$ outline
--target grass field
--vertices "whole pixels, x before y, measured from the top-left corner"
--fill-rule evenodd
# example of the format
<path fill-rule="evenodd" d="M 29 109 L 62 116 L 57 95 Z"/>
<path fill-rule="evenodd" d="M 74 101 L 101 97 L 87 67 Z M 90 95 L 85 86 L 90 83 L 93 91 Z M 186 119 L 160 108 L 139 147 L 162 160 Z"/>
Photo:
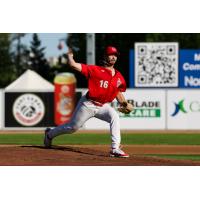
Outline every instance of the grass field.
<path fill-rule="evenodd" d="M 200 134 L 191 133 L 189 134 L 182 133 L 174 134 L 169 134 L 147 133 L 148 134 L 142 133 L 127 134 L 123 133 L 122 136 L 122 145 L 200 145 Z M 93 133 L 78 133 L 80 134 L 64 135 L 60 136 L 54 139 L 53 144 L 56 145 L 106 145 L 110 144 L 110 134 L 100 133 L 97 134 Z M 20 134 L 11 134 L 0 134 L 0 144 L 9 145 L 43 145 L 43 134 L 26 133 Z M 200 155 L 170 155 L 150 154 L 144 156 L 153 156 L 163 158 L 174 159 L 193 160 L 200 161 Z"/>
<path fill-rule="evenodd" d="M 200 134 L 180 134 L 182 133 L 176 134 L 148 134 L 150 133 L 146 134 L 141 133 L 137 134 L 132 134 L 128 133 L 130 134 L 122 134 L 122 144 L 127 145 L 137 145 L 135 144 L 144 145 L 200 145 Z M 57 145 L 66 145 L 73 144 L 82 145 L 80 144 L 87 145 L 106 144 L 110 144 L 110 136 L 111 135 L 103 133 L 95 134 L 80 133 L 82 134 L 63 135 L 56 138 L 55 137 L 54 144 Z M 43 134 L 33 134 L 29 133 L 25 134 L 11 134 L 7 133 L 9 134 L 4 134 L 0 135 L 0 144 L 5 144 L 26 145 L 43 145 Z"/>
<path fill-rule="evenodd" d="M 151 156 L 163 158 L 173 159 L 184 160 L 188 160 L 199 161 L 200 159 L 200 155 L 154 155 L 156 154 L 151 155 L 153 154 L 149 155 L 151 154 L 145 156 Z"/>

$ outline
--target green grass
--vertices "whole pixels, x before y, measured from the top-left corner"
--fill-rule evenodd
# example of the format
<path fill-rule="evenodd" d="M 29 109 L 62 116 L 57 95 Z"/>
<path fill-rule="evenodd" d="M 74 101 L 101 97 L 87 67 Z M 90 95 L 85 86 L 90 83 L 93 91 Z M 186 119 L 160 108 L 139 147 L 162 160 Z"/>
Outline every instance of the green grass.
<path fill-rule="evenodd" d="M 181 160 L 189 160 L 196 161 L 200 161 L 200 155 L 161 155 L 155 154 L 157 155 L 144 155 L 147 156 L 152 156 L 162 158 L 172 159 Z"/>
<path fill-rule="evenodd" d="M 148 134 L 150 133 L 146 134 L 141 133 L 139 134 L 122 134 L 122 144 L 129 144 L 129 145 L 133 144 L 146 145 L 150 144 L 155 145 L 165 145 L 163 144 L 170 145 L 200 145 L 200 134 L 156 134 Z M 79 144 L 94 145 L 99 144 L 110 144 L 110 135 L 108 134 L 103 133 L 95 134 L 89 134 L 79 133 L 81 134 L 63 135 L 58 137 L 54 139 L 54 144 L 58 145 Z M 9 134 L 1 134 L 0 137 L 0 144 L 6 144 L 29 145 L 42 145 L 43 143 L 43 134 L 34 134 L 30 133 L 24 134 L 11 134 L 7 133 Z"/>
<path fill-rule="evenodd" d="M 122 137 L 124 144 L 141 144 L 164 145 L 200 145 L 200 134 L 132 134 L 128 134 L 123 137 Z"/>

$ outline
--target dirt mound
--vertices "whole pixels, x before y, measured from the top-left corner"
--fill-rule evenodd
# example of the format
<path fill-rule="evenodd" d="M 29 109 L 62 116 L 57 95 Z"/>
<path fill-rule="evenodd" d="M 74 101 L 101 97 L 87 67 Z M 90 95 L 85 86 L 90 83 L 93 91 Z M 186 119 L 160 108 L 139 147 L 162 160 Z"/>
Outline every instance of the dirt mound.
<path fill-rule="evenodd" d="M 169 159 L 165 159 L 147 156 L 145 154 L 190 154 L 200 154 L 200 146 L 170 146 L 136 145 L 128 145 L 123 148 L 130 154 L 130 158 L 113 158 L 109 157 L 109 146 L 103 145 L 85 145 L 77 146 L 79 145 L 61 146 L 55 146 L 51 149 L 46 149 L 41 146 L 24 146 L 2 145 L 0 148 L 0 165 L 3 166 L 191 166 L 195 165 L 200 166 L 200 161 L 180 160 Z"/>

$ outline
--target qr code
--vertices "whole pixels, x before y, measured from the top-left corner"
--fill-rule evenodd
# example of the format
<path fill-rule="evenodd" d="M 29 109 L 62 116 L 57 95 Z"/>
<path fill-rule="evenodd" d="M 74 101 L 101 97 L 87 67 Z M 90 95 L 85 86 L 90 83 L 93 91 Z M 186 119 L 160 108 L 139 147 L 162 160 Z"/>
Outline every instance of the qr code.
<path fill-rule="evenodd" d="M 135 86 L 138 87 L 177 87 L 178 85 L 178 43 L 136 43 L 135 46 Z"/>

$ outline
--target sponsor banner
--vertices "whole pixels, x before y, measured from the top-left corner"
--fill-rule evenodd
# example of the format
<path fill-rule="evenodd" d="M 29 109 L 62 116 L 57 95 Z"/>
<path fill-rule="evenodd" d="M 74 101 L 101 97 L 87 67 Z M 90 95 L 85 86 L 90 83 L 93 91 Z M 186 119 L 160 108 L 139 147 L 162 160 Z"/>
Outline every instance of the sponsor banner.
<path fill-rule="evenodd" d="M 53 108 L 54 107 L 53 100 L 53 92 L 39 92 L 31 93 L 33 92 L 28 93 L 22 92 L 5 92 L 5 114 L 4 112 L 5 118 L 5 127 L 39 127 L 54 126 L 54 122 L 53 117 L 54 117 Z"/>
<path fill-rule="evenodd" d="M 52 92 L 5 92 L 5 97 L 2 98 L 4 99 L 5 98 L 5 102 L 4 102 L 2 107 L 6 107 L 5 108 L 5 111 L 0 108 L 0 111 L 2 111 L 3 117 L 3 127 L 5 123 L 5 128 L 5 129 L 12 128 L 18 129 L 25 128 L 34 128 L 53 127 L 57 125 L 54 122 L 54 93 Z M 82 92 L 78 90 L 76 93 L 76 100 L 75 104 L 81 98 Z M 5 122 L 4 121 L 5 118 Z"/>
<path fill-rule="evenodd" d="M 119 114 L 120 118 L 120 123 L 121 129 L 127 130 L 140 129 L 164 129 L 165 127 L 165 91 L 163 90 L 136 90 L 138 89 L 133 90 L 129 89 L 124 94 L 127 100 L 134 106 L 134 110 L 129 114 L 124 114 L 117 111 L 117 109 L 119 105 L 117 101 L 112 102 L 111 105 Z M 85 127 L 87 129 L 109 129 L 109 124 L 95 118 L 92 118 L 86 122 Z"/>
<path fill-rule="evenodd" d="M 12 111 L 15 119 L 16 119 L 16 121 L 22 125 L 27 126 L 31 126 L 35 125 L 41 121 L 43 119 L 45 111 L 45 107 L 43 102 L 37 95 L 33 94 L 24 94 L 20 96 L 15 100 Z"/>
<path fill-rule="evenodd" d="M 180 50 L 179 70 L 179 87 L 182 88 L 200 88 L 200 50 Z"/>
<path fill-rule="evenodd" d="M 135 87 L 159 87 L 178 87 L 178 58 L 179 50 L 178 43 L 172 42 L 167 42 L 163 43 L 135 43 L 135 74 L 134 72 L 135 78 Z M 131 58 L 130 63 L 133 64 L 132 61 L 133 62 Z"/>
<path fill-rule="evenodd" d="M 200 118 L 200 91 L 194 90 L 169 90 L 167 96 L 167 107 L 168 111 L 167 116 L 167 128 L 170 129 L 178 129 L 191 130 L 200 129 L 200 122 L 199 124 Z"/>

